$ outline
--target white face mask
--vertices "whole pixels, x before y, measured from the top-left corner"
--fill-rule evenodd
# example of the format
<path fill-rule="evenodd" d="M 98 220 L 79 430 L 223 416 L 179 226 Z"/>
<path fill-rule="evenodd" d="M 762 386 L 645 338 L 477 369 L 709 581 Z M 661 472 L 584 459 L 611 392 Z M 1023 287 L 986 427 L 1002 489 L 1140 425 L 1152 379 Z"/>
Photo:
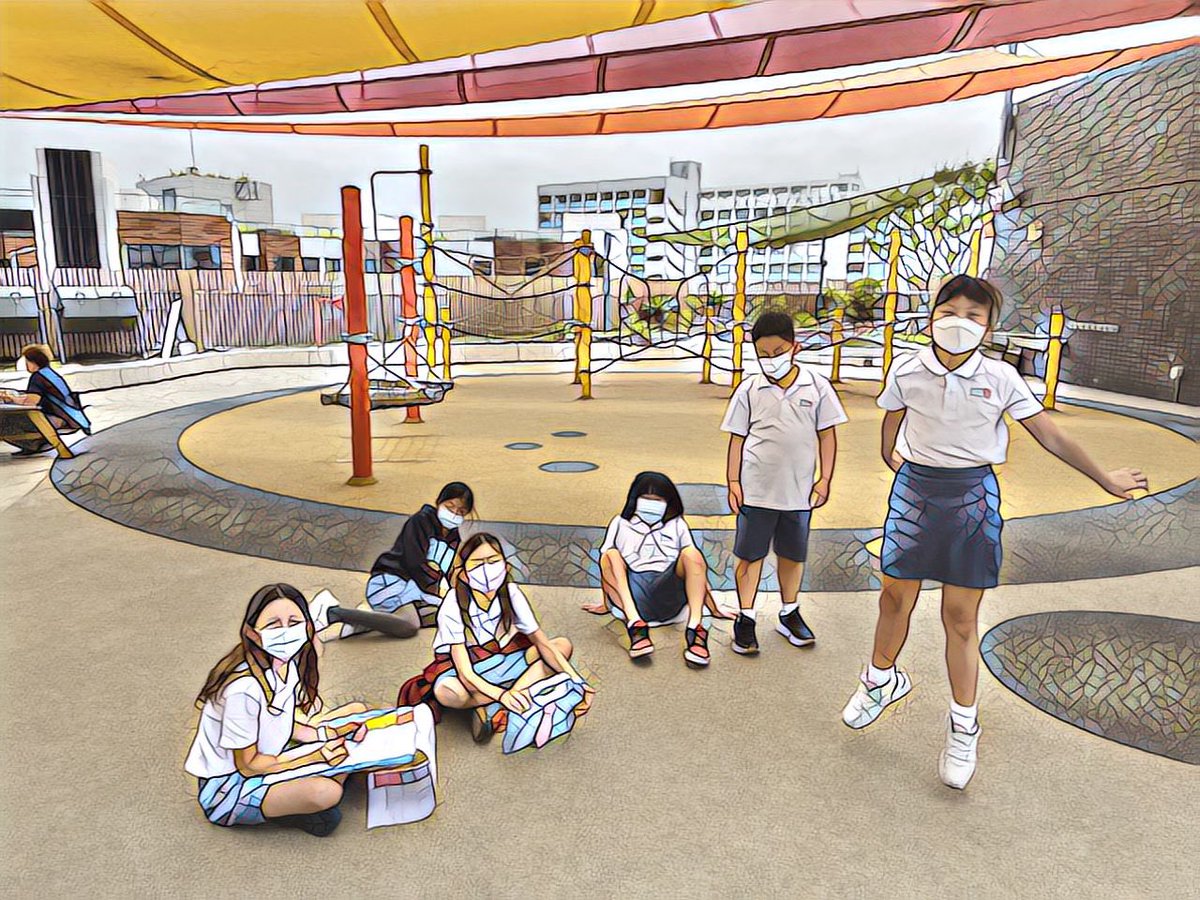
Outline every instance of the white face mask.
<path fill-rule="evenodd" d="M 648 499 L 643 497 L 636 500 L 636 515 L 645 523 L 651 525 L 656 524 L 662 520 L 667 509 L 667 505 L 666 501 Z"/>
<path fill-rule="evenodd" d="M 985 326 L 965 318 L 954 316 L 947 316 L 934 321 L 932 325 L 932 336 L 935 344 L 949 354 L 958 355 L 973 351 L 980 345 L 987 330 Z"/>
<path fill-rule="evenodd" d="M 297 654 L 307 641 L 307 631 L 305 623 L 301 622 L 291 626 L 287 626 L 262 629 L 258 631 L 263 649 L 274 658 L 282 662 L 288 662 Z"/>
<path fill-rule="evenodd" d="M 450 530 L 456 529 L 462 525 L 464 521 L 464 517 L 454 513 L 444 506 L 437 507 L 437 516 L 442 525 L 446 528 Z"/>
<path fill-rule="evenodd" d="M 468 571 L 467 576 L 469 585 L 482 593 L 490 593 L 496 591 L 503 583 L 507 574 L 507 566 L 504 560 L 486 563 L 474 569 Z"/>
<path fill-rule="evenodd" d="M 792 354 L 783 354 L 775 357 L 759 357 L 759 363 L 765 375 L 773 381 L 783 380 L 792 367 L 793 363 Z"/>

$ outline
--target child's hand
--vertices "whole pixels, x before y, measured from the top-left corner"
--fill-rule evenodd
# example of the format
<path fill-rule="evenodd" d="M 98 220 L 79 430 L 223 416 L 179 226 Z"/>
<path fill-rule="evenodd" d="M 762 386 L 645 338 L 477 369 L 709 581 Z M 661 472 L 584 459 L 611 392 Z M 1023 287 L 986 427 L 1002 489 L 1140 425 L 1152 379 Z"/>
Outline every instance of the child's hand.
<path fill-rule="evenodd" d="M 739 482 L 729 482 L 728 487 L 728 501 L 731 511 L 734 515 L 738 514 L 743 503 L 743 494 L 741 486 Z"/>
<path fill-rule="evenodd" d="M 813 509 L 819 508 L 827 503 L 829 496 L 831 487 L 830 482 L 826 479 L 821 479 L 813 485 L 811 497 L 811 505 Z"/>
<path fill-rule="evenodd" d="M 1123 499 L 1133 499 L 1133 490 L 1148 490 L 1148 479 L 1140 470 L 1132 468 L 1121 468 L 1107 473 L 1101 485 L 1108 493 Z"/>
<path fill-rule="evenodd" d="M 361 723 L 353 732 L 347 736 L 348 740 L 354 743 L 359 743 L 364 740 L 367 734 L 368 730 L 365 723 Z"/>
<path fill-rule="evenodd" d="M 503 706 L 510 711 L 519 714 L 528 710 L 532 704 L 526 691 L 522 690 L 507 690 L 501 696 L 500 701 Z"/>
<path fill-rule="evenodd" d="M 321 746 L 320 751 L 322 757 L 330 766 L 334 766 L 338 765 L 348 757 L 349 753 L 345 746 L 345 738 L 339 737 L 326 742 Z"/>

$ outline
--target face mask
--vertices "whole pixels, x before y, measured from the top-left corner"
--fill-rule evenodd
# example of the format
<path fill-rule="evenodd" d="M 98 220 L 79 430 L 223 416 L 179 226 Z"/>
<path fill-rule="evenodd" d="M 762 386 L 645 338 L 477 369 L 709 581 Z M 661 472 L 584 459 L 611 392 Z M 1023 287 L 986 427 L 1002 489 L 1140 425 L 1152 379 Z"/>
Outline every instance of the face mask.
<path fill-rule="evenodd" d="M 965 318 L 949 316 L 934 321 L 932 325 L 933 342 L 940 348 L 949 354 L 958 355 L 972 351 L 980 345 L 987 330 L 985 326 Z"/>
<path fill-rule="evenodd" d="M 793 364 L 792 358 L 790 354 L 784 354 L 779 356 L 767 358 L 763 357 L 759 359 L 759 363 L 765 375 L 773 381 L 777 381 L 783 379 L 791 369 Z"/>
<path fill-rule="evenodd" d="M 263 648 L 269 655 L 282 662 L 288 662 L 297 654 L 307 641 L 307 630 L 304 622 L 291 626 L 263 629 L 258 632 Z"/>
<path fill-rule="evenodd" d="M 636 501 L 636 512 L 639 518 L 647 524 L 654 525 L 662 520 L 667 509 L 667 503 L 663 501 L 641 498 Z"/>
<path fill-rule="evenodd" d="M 490 562 L 471 570 L 467 574 L 468 583 L 475 589 L 484 593 L 490 593 L 499 589 L 507 574 L 507 567 L 504 561 Z"/>
<path fill-rule="evenodd" d="M 464 517 L 456 514 L 444 507 L 440 506 L 437 509 L 437 516 L 441 524 L 446 528 L 450 530 L 456 529 L 462 525 L 464 521 Z"/>

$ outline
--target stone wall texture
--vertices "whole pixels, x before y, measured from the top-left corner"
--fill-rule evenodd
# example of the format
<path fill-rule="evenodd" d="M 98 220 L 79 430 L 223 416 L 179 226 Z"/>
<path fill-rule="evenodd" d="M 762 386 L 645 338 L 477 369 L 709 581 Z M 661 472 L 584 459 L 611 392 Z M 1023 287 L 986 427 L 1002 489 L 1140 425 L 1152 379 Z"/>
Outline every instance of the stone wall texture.
<path fill-rule="evenodd" d="M 1016 107 L 1016 137 L 1008 179 L 1020 201 L 1019 207 L 997 217 L 997 240 L 990 273 L 1006 297 L 1003 329 L 1044 330 L 1049 309 L 1060 304 L 1071 321 L 1119 325 L 1120 332 L 1074 331 L 1064 353 L 1062 375 L 1065 382 L 1163 400 L 1174 399 L 1175 388 L 1167 374 L 1173 364 L 1185 366 L 1178 388 L 1180 402 L 1200 405 L 1200 165 L 1200 88 L 1200 48 L 1193 47 L 1071 84 Z"/>

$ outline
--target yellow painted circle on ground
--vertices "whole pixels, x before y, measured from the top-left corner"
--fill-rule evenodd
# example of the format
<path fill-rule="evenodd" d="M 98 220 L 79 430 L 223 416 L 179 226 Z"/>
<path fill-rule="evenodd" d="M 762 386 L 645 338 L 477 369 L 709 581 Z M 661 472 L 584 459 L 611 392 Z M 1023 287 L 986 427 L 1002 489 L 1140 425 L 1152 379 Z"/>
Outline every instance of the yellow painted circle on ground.
<path fill-rule="evenodd" d="M 372 413 L 376 484 L 357 488 L 345 485 L 350 473 L 349 412 L 341 407 L 321 406 L 316 393 L 303 393 L 251 404 L 207 418 L 188 429 L 180 440 L 183 453 L 196 465 L 225 479 L 286 495 L 330 503 L 408 513 L 433 500 L 443 483 L 462 479 L 475 489 L 479 516 L 487 520 L 555 524 L 604 525 L 621 509 L 632 477 L 645 469 L 663 471 L 678 483 L 724 483 L 726 438 L 719 429 L 730 388 L 700 385 L 695 375 L 638 373 L 598 377 L 593 401 L 580 402 L 568 376 L 518 375 L 459 379 L 445 402 L 423 408 L 424 424 L 405 425 L 403 409 Z M 850 381 L 838 386 L 851 421 L 838 428 L 839 453 L 831 501 L 813 515 L 814 528 L 868 528 L 882 525 L 892 475 L 879 457 L 880 412 L 873 402 L 878 384 Z M 1147 473 L 1154 491 L 1183 483 L 1198 474 L 1195 443 L 1156 425 L 1109 413 L 1065 405 L 1055 419 L 1105 467 L 1136 466 Z M 1013 425 L 1009 461 L 998 469 L 1005 517 L 1011 519 L 1118 502 L 1039 447 L 1020 425 Z M 563 460 L 595 463 L 596 470 L 569 474 L 541 471 L 538 466 Z M 693 527 L 733 528 L 733 517 L 688 516 Z M 510 450 L 506 445 L 521 442 L 542 444 L 537 450 Z M 556 438 L 561 431 L 585 431 L 584 437 Z"/>

